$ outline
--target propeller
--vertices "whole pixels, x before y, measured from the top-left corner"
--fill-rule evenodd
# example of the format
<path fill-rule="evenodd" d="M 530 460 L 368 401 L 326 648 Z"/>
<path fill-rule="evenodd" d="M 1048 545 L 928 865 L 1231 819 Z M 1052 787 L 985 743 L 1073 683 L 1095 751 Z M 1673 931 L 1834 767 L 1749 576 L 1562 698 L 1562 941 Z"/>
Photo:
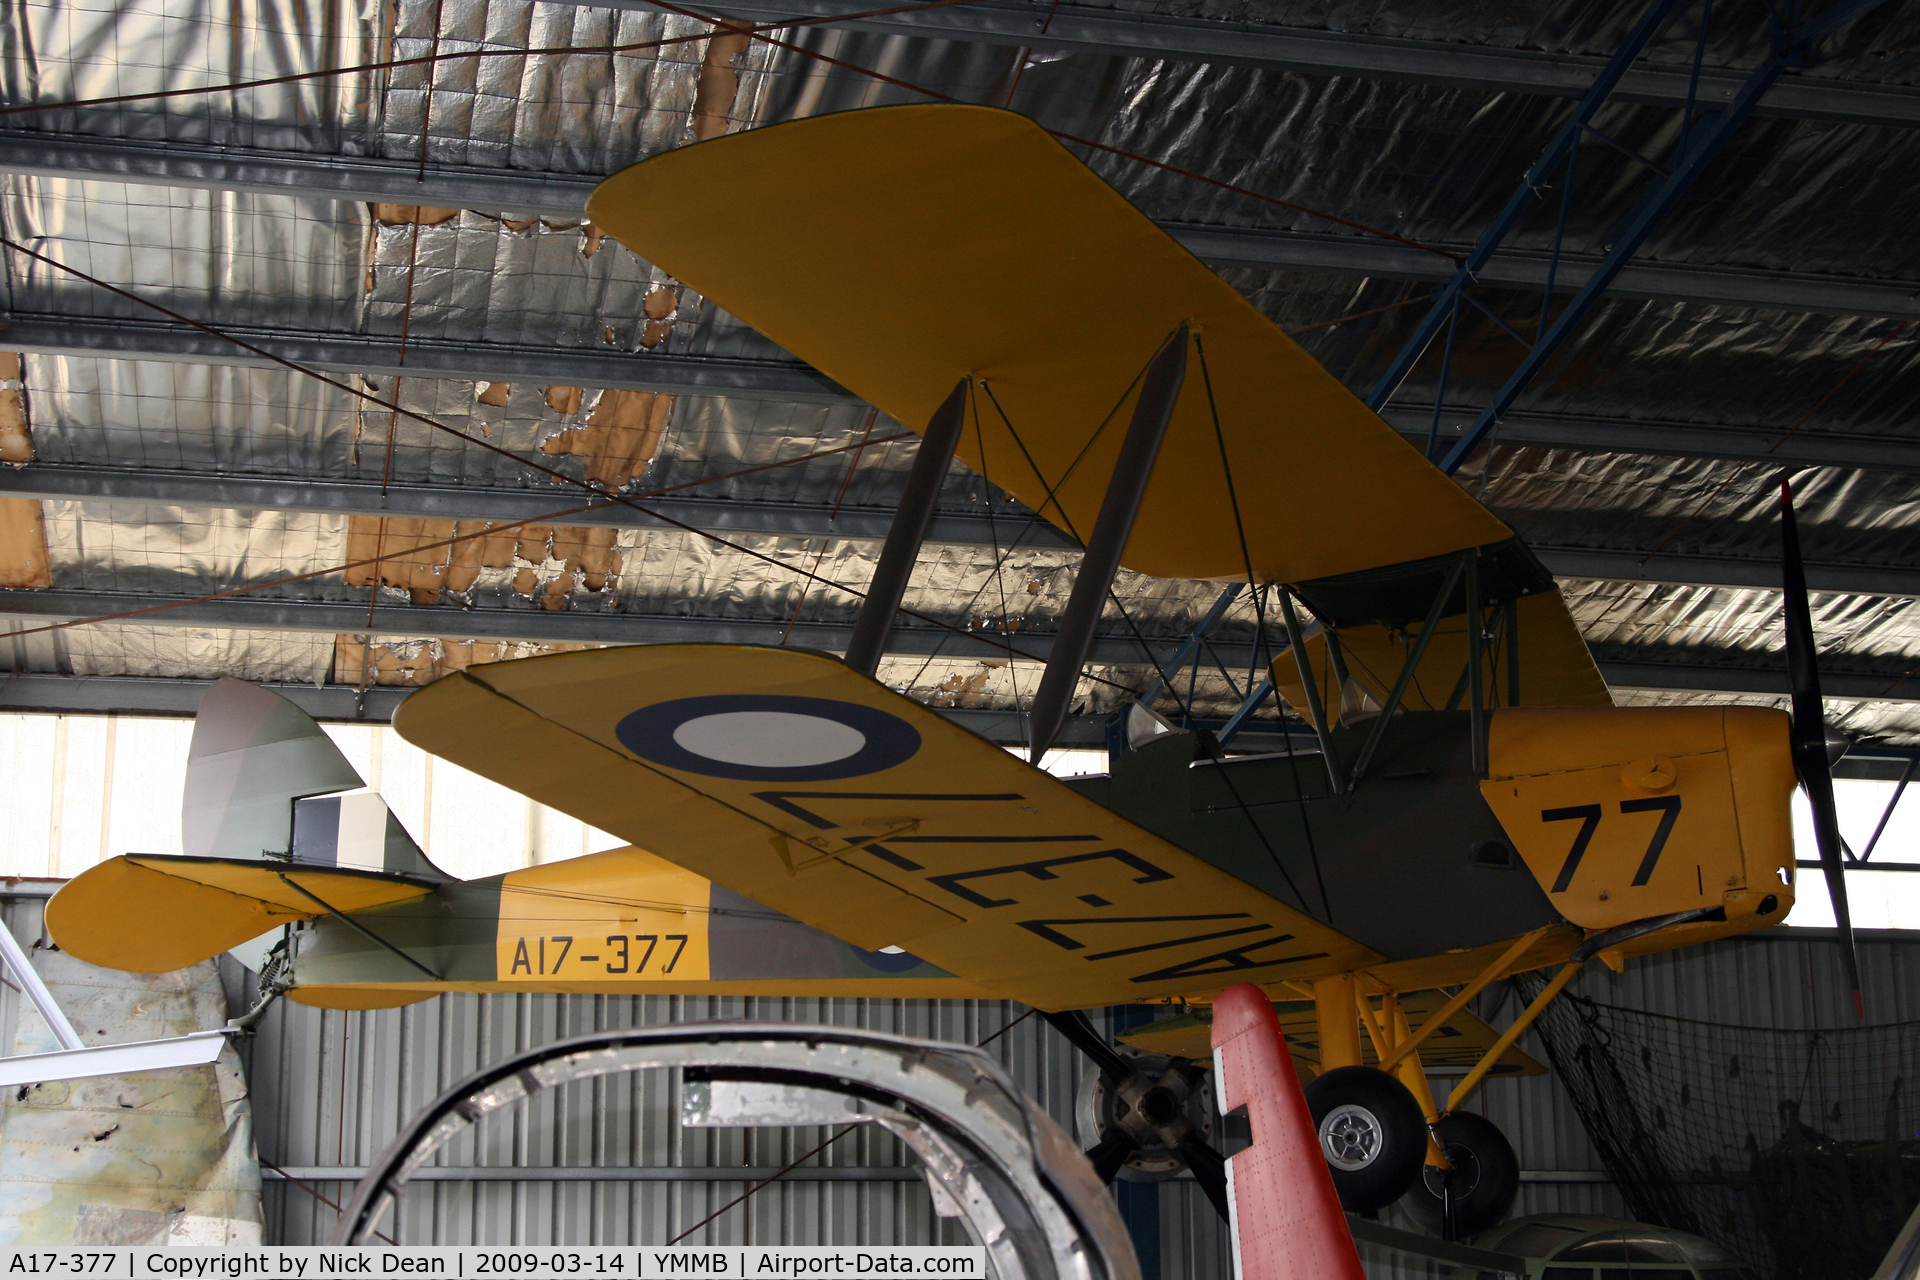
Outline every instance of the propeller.
<path fill-rule="evenodd" d="M 1089 1058 L 1113 1093 L 1127 1098 L 1136 1093 L 1120 1123 L 1111 1128 L 1085 1154 L 1103 1182 L 1110 1183 L 1147 1139 L 1163 1144 L 1182 1159 L 1223 1220 L 1229 1213 L 1224 1157 L 1188 1122 L 1178 1106 L 1167 1105 L 1165 1090 L 1153 1087 L 1153 1080 L 1135 1081 L 1146 1073 L 1122 1056 L 1092 1025 L 1083 1011 L 1042 1014 L 1065 1038 Z M 1148 1085 L 1144 1089 L 1127 1087 L 1135 1083 Z"/>
<path fill-rule="evenodd" d="M 1791 753 L 1799 780 L 1809 799 L 1820 861 L 1842 941 L 1844 966 L 1858 1015 L 1864 1017 L 1860 972 L 1847 895 L 1843 856 L 1831 770 L 1831 759 L 1807 589 L 1789 482 L 1781 479 L 1784 606 L 1786 649 L 1791 695 Z"/>

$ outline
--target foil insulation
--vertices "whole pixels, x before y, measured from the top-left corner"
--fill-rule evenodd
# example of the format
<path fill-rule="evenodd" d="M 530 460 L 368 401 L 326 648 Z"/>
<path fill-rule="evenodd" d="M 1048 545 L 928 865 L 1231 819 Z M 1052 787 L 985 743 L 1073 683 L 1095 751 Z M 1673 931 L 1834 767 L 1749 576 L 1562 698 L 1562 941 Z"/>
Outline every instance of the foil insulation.
<path fill-rule="evenodd" d="M 700 35 L 705 25 L 672 15 L 531 0 L 418 0 L 312 9 L 265 1 L 144 0 L 95 11 L 61 0 L 0 0 L 0 68 L 8 101 L 137 92 L 453 53 L 489 55 L 186 99 L 56 111 L 18 119 L 21 128 L 590 176 L 722 132 L 923 97 L 805 50 L 972 102 L 1012 105 L 1056 129 L 1302 206 L 1288 209 L 1103 150 L 1076 152 L 1156 219 L 1369 238 L 1313 209 L 1446 250 L 1471 242 L 1572 107 L 1570 101 L 1453 87 L 811 28 L 783 34 L 796 48 Z M 347 377 L 345 390 L 288 371 L 30 355 L 24 372 L 37 460 L 61 465 L 549 490 L 560 512 L 592 481 L 635 494 L 707 480 L 689 495 L 875 513 L 894 504 L 916 443 L 869 409 L 708 396 L 657 397 L 553 382 Z M 787 359 L 771 342 L 580 219 L 11 176 L 0 178 L 0 214 L 10 238 L 207 323 L 499 344 L 502 349 Z M 1522 410 L 1638 422 L 1759 428 L 1783 440 L 1831 433 L 1913 439 L 1920 332 L 1883 317 L 1609 297 L 1520 401 Z M 1911 183 L 1920 131 L 1757 116 L 1647 242 L 1641 261 L 1920 284 Z M 623 529 L 590 573 L 552 543 L 521 546 L 450 590 L 420 565 L 377 590 L 420 611 L 476 607 L 843 624 L 857 600 L 804 575 L 863 587 L 878 547 L 871 541 Z M 1663 556 L 1716 557 L 1748 569 L 1777 563 L 1777 466 L 1676 457 L 1506 447 L 1496 438 L 1458 477 L 1523 536 L 1546 547 Z M 347 516 L 46 503 L 55 587 L 193 594 L 340 566 L 353 533 Z M 458 642 L 374 636 L 350 673 L 336 637 L 199 631 L 114 623 L 13 642 L 15 669 L 182 675 L 264 671 L 408 682 L 461 661 Z M 1563 1 L 1506 5 L 1195 0 L 1107 6 L 1092 6 L 1603 58 L 1617 47 L 1638 10 Z M 1777 669 L 1780 596 L 1767 589 L 1574 579 L 1564 589 L 1601 661 Z M 1226 278 L 1363 396 L 1423 315 L 1424 284 L 1234 267 Z M 1078 556 L 995 536 L 993 545 L 928 546 L 906 607 L 1006 644 L 1052 629 Z M 1920 659 L 1909 597 L 1822 593 L 1813 602 L 1824 655 L 1839 670 L 1888 682 L 1883 699 L 1831 700 L 1843 727 L 1862 738 L 1920 742 L 1909 671 Z M 1829 468 L 1794 477 L 1808 561 L 1915 570 L 1915 480 L 1899 470 Z M 883 679 L 940 705 L 1009 708 L 1031 694 L 1036 665 L 957 642 L 930 657 L 888 659 Z M 1845 29 L 1807 75 L 1904 86 L 1920 78 L 1920 15 L 1894 9 Z M 1566 247 L 1598 253 L 1636 194 L 1636 161 L 1599 143 L 1583 149 Z M 150 321 L 152 312 L 19 254 L 7 255 L 7 305 L 11 310 Z M 1219 587 L 1121 576 L 1107 635 L 1182 636 Z M 1461 410 L 1485 402 L 1523 353 L 1493 316 L 1467 312 L 1442 398 Z M 1743 72 L 1767 53 L 1758 8 L 1716 16 L 1706 65 Z M 1621 146 L 1653 155 L 1675 140 L 1675 111 L 1622 103 L 1598 121 Z M 940 502 L 953 512 L 1028 517 L 985 479 L 955 467 Z M 1153 675 L 1146 662 L 1095 668 L 1079 690 L 1087 710 L 1107 710 Z M 1195 682 L 1196 706 L 1216 716 L 1236 706 L 1248 673 L 1207 670 Z M 1542 322 L 1538 295 L 1482 291 L 1491 312 L 1522 336 Z M 326 572 L 272 597 L 363 600 L 370 588 Z M 1650 61 L 1683 68 L 1700 32 L 1684 18 L 1651 46 Z M 1431 355 L 1399 389 L 1396 404 L 1430 404 L 1443 390 Z M 1769 701 L 1765 696 L 1621 690 L 1620 702 Z M 1547 247 L 1552 201 L 1519 229 L 1520 247 Z M 1242 600 L 1218 634 L 1245 642 L 1257 626 Z M 740 217 L 778 216 L 779 190 Z"/>

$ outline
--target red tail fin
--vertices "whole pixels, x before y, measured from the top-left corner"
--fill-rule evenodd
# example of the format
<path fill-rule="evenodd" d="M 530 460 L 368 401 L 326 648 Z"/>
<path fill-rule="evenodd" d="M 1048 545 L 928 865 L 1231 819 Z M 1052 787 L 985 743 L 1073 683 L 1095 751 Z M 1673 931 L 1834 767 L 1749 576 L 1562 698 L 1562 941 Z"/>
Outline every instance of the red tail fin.
<path fill-rule="evenodd" d="M 1235 1280 L 1366 1280 L 1324 1158 L 1312 1119 L 1273 1007 L 1258 987 L 1242 982 L 1215 998 L 1212 1027 L 1218 1105 L 1223 1116 L 1244 1106 L 1251 1131 L 1251 1146 L 1229 1158 L 1227 1165 Z"/>

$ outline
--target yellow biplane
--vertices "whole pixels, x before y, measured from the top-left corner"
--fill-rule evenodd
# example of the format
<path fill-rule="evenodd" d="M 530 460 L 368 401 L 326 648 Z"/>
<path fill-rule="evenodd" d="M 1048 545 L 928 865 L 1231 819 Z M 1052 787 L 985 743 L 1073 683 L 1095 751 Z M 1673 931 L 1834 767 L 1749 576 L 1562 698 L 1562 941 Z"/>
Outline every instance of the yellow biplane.
<path fill-rule="evenodd" d="M 925 437 L 847 655 L 700 644 L 613 648 L 474 667 L 412 694 L 394 720 L 408 741 L 633 843 L 633 847 L 467 883 L 445 877 L 366 798 L 324 796 L 358 782 L 273 783 L 315 737 L 277 708 L 234 691 L 190 782 L 188 857 L 124 856 L 78 877 L 49 904 L 52 936 L 78 957 L 125 968 L 170 969 L 299 920 L 283 976 L 295 1001 L 335 1008 L 379 1008 L 451 990 L 1004 997 L 1044 1010 L 1099 1066 L 1094 1163 L 1102 1174 L 1185 1163 L 1219 1203 L 1224 1178 L 1194 1107 L 1210 996 L 1250 980 L 1280 1004 L 1343 1202 L 1369 1212 L 1403 1196 L 1415 1217 L 1464 1234 L 1503 1214 L 1518 1177 L 1510 1147 L 1462 1102 L 1490 1072 L 1540 1069 L 1514 1043 L 1581 966 L 1723 938 L 1781 921 L 1794 901 L 1789 792 L 1805 782 L 1837 878 L 1828 762 L 1796 550 L 1787 555 L 1795 715 L 1743 707 L 1616 709 L 1550 576 L 1507 527 L 1433 466 L 1249 304 L 1028 119 L 983 107 L 915 106 L 856 111 L 732 135 L 657 156 L 603 182 L 589 214 L 621 242 Z M 1102 776 L 1059 781 L 873 679 L 947 466 L 956 456 L 1086 546 L 1030 715 L 1036 761 L 1062 725 L 1117 567 L 1164 577 L 1272 584 L 1282 608 L 1271 680 L 1317 736 L 1317 751 L 1227 757 L 1204 732 L 1146 734 Z M 1552 966 L 1558 971 L 1506 1031 L 1497 1034 L 1466 1008 L 1491 982 Z M 1076 1010 L 1137 1002 L 1184 1005 L 1118 1053 Z M 1432 1095 L 1427 1069 L 1446 1061 L 1463 1073 L 1448 1099 Z"/>

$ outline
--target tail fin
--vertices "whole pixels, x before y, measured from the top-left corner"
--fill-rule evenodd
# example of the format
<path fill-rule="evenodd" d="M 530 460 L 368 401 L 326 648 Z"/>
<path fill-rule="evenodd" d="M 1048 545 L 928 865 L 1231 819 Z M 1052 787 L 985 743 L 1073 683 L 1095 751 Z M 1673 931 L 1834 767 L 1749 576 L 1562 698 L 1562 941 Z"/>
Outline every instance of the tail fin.
<path fill-rule="evenodd" d="M 194 725 L 183 795 L 182 849 L 190 857 L 257 858 L 269 853 L 287 856 L 292 848 L 292 803 L 296 798 L 361 788 L 365 783 L 315 721 L 286 698 L 243 681 L 227 678 L 216 681 L 202 700 Z"/>
<path fill-rule="evenodd" d="M 1252 1143 L 1228 1158 L 1227 1171 L 1235 1280 L 1366 1280 L 1324 1158 L 1316 1131 L 1272 1004 L 1256 985 L 1242 982 L 1220 993 L 1213 1006 L 1212 1037 L 1218 1105 L 1223 1118 L 1243 1110 Z"/>
<path fill-rule="evenodd" d="M 203 699 L 197 715 L 189 753 L 182 814 L 183 853 L 190 857 L 257 859 L 270 855 L 296 862 L 446 879 L 428 860 L 377 794 L 332 795 L 366 786 L 363 780 L 317 723 L 291 701 L 258 686 L 230 678 L 215 682 Z"/>

